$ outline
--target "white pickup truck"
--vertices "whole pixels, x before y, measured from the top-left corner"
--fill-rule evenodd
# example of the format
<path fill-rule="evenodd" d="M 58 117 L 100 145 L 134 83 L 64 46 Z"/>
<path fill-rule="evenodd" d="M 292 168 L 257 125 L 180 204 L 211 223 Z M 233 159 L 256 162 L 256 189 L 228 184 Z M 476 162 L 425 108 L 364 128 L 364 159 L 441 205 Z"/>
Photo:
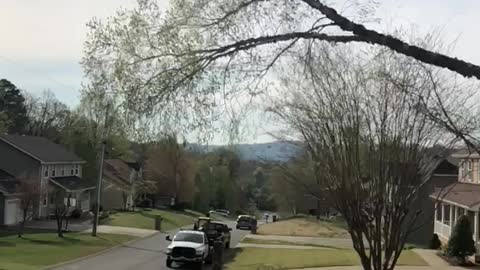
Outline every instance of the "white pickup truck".
<path fill-rule="evenodd" d="M 171 241 L 171 243 L 167 248 L 167 255 L 166 266 L 171 268 L 172 262 L 187 263 L 194 263 L 197 267 L 197 269 L 202 269 L 205 262 L 211 262 L 212 249 L 209 245 L 207 236 L 204 232 L 200 231 L 190 230 L 180 230 L 171 240 L 170 236 L 165 237 L 167 241 Z"/>

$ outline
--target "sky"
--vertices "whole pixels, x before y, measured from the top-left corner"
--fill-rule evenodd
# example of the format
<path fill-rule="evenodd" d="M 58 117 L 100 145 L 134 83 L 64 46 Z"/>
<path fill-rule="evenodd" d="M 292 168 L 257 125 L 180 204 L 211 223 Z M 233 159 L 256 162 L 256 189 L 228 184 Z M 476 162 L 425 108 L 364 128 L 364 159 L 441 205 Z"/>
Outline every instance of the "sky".
<path fill-rule="evenodd" d="M 79 62 L 82 56 L 82 48 L 87 32 L 86 24 L 92 17 L 105 18 L 113 14 L 118 7 L 131 7 L 135 5 L 136 0 L 0 0 L 0 33 L 1 37 L 0 48 L 0 78 L 7 78 L 20 88 L 37 95 L 47 88 L 53 91 L 60 100 L 72 107 L 79 103 L 79 91 L 83 77 Z M 382 21 L 370 26 L 378 30 L 390 30 L 394 27 L 414 28 L 420 34 L 435 30 L 440 30 L 445 41 L 449 43 L 455 42 L 455 46 L 450 55 L 480 65 L 480 52 L 478 48 L 480 40 L 475 17 L 480 9 L 480 0 L 376 0 L 380 4 L 374 16 Z M 168 6 L 168 0 L 157 0 L 163 8 Z"/>

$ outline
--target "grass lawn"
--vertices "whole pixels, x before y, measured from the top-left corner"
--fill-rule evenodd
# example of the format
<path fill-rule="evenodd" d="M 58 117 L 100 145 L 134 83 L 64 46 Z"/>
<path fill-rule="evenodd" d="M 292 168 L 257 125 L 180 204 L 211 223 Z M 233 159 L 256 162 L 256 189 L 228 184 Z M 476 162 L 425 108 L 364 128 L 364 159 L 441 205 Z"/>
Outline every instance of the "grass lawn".
<path fill-rule="evenodd" d="M 89 234 L 73 233 L 66 233 L 63 239 L 58 237 L 55 233 L 47 232 L 41 233 L 31 233 L 25 234 L 23 238 L 19 238 L 15 235 L 2 235 L 0 232 L 0 270 L 31 270 L 66 261 L 92 254 L 100 251 L 126 242 L 135 238 L 134 237 L 123 235 L 99 234 L 98 237 L 93 237 Z"/>
<path fill-rule="evenodd" d="M 321 247 L 335 249 L 343 249 L 341 248 L 325 245 L 311 244 L 307 244 L 294 242 L 280 240 L 276 240 L 260 239 L 245 237 L 241 242 L 241 243 L 252 244 L 258 244 L 277 245 L 293 245 L 304 246 Z"/>
<path fill-rule="evenodd" d="M 225 266 L 227 270 L 269 269 L 286 269 L 316 267 L 337 266 L 345 266 L 360 265 L 359 259 L 354 250 L 324 249 L 309 249 L 305 250 L 293 249 L 278 249 L 256 248 L 241 248 L 237 250 L 234 258 Z M 406 249 L 399 258 L 398 265 L 415 266 L 427 266 L 426 262 L 414 252 Z"/>
<path fill-rule="evenodd" d="M 154 229 L 154 219 L 155 215 L 159 215 L 163 218 L 162 225 L 162 231 L 166 231 L 170 230 L 187 225 L 192 224 L 196 221 L 199 213 L 191 212 L 169 211 L 163 210 L 153 209 L 148 211 L 126 212 L 119 212 L 111 215 L 107 218 L 102 220 L 100 224 L 106 225 L 126 227 L 130 227 L 146 229 Z"/>
<path fill-rule="evenodd" d="M 342 238 L 350 238 L 350 236 L 345 228 L 344 224 L 339 221 L 318 221 L 314 219 L 310 218 L 293 218 L 291 219 L 278 221 L 278 222 L 266 224 L 260 226 L 257 231 L 258 234 L 269 235 L 276 235 L 299 236 L 319 237 Z"/>

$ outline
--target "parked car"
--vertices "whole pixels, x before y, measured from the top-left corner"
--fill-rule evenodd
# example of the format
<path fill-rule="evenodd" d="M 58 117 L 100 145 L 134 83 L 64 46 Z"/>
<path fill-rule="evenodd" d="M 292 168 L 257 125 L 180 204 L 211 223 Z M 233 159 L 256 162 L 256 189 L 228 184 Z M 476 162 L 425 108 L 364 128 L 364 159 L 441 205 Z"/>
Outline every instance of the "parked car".
<path fill-rule="evenodd" d="M 249 215 L 239 215 L 236 224 L 236 228 L 239 229 L 246 229 L 250 230 L 255 226 L 257 222 L 256 217 Z"/>
<path fill-rule="evenodd" d="M 170 236 L 165 237 L 167 241 L 171 241 L 171 243 L 167 248 L 167 255 L 166 266 L 171 268 L 172 262 L 185 263 L 194 263 L 198 269 L 202 269 L 205 262 L 210 263 L 212 258 L 213 247 L 209 245 L 208 237 L 203 231 L 193 230 L 181 230 L 171 240 Z"/>
<path fill-rule="evenodd" d="M 215 214 L 227 217 L 229 217 L 231 213 L 230 212 L 230 211 L 223 209 L 217 209 L 215 210 L 210 210 L 209 213 L 211 214 Z"/>

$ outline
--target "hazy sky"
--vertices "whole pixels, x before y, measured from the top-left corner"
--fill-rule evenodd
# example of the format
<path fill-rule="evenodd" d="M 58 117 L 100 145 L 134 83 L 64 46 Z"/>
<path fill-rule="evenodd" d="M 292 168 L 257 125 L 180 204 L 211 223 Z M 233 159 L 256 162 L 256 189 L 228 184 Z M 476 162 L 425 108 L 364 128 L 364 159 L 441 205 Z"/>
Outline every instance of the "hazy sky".
<path fill-rule="evenodd" d="M 45 89 L 51 89 L 59 99 L 71 106 L 78 104 L 78 92 L 82 79 L 82 71 L 79 64 L 82 54 L 82 45 L 85 39 L 86 29 L 85 23 L 93 17 L 104 18 L 112 14 L 119 6 L 130 7 L 135 4 L 135 0 L 0 0 L 0 33 L 1 37 L 0 48 L 0 78 L 7 78 L 19 87 L 33 93 L 39 93 Z M 402 26 L 409 28 L 415 25 L 417 33 L 425 33 L 435 29 L 442 29 L 444 39 L 449 42 L 456 41 L 456 46 L 450 55 L 458 57 L 476 64 L 480 64 L 480 53 L 478 47 L 480 43 L 480 36 L 475 17 L 480 9 L 480 0 L 378 0 L 380 5 L 375 16 L 383 21 L 374 27 L 379 30 Z M 158 0 L 162 6 L 168 6 L 168 0 Z"/>

